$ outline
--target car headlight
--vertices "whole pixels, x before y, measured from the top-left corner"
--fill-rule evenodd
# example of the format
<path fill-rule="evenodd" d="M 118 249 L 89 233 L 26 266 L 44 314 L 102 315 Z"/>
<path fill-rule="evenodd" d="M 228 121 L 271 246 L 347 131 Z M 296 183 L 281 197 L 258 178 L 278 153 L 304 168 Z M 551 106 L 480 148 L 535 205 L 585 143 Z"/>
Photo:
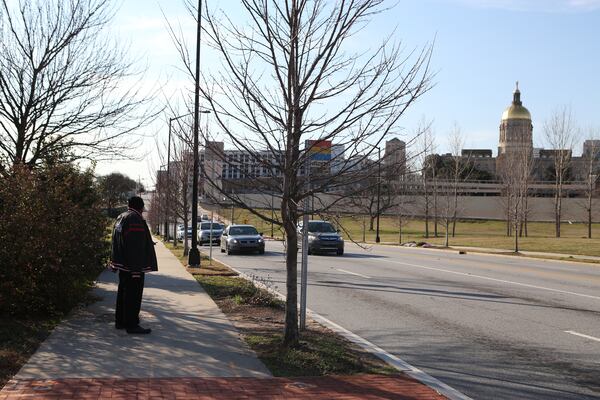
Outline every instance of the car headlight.
<path fill-rule="evenodd" d="M 237 239 L 233 239 L 232 242 L 232 243 L 237 244 L 238 242 L 238 240 Z"/>
<path fill-rule="evenodd" d="M 308 235 L 308 241 L 310 242 L 318 239 L 318 237 L 314 235 Z"/>
<path fill-rule="evenodd" d="M 265 241 L 261 238 L 259 238 L 258 241 L 258 243 L 262 243 Z"/>
<path fill-rule="evenodd" d="M 340 237 L 339 236 L 337 240 L 343 242 L 344 240 L 341 236 Z"/>

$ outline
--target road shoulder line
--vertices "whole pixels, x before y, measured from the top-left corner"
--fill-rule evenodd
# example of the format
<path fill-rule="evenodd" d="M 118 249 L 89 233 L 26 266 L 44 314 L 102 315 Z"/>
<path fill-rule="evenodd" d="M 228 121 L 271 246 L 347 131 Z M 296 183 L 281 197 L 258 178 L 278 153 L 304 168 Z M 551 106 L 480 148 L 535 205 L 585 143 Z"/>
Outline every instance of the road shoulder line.
<path fill-rule="evenodd" d="M 600 342 L 600 338 L 595 337 L 577 332 L 570 330 L 566 331 L 563 331 L 566 333 L 581 337 L 587 339 L 595 341 Z"/>
<path fill-rule="evenodd" d="M 580 297 L 589 298 L 596 300 L 600 300 L 600 297 L 596 296 L 579 293 L 535 285 L 489 277 L 480 275 L 457 271 L 447 270 L 449 269 L 431 267 L 424 265 L 403 262 L 392 260 L 382 260 L 385 262 L 412 267 L 458 275 L 478 279 L 510 284 L 517 286 L 527 287 L 542 290 L 558 293 L 572 295 Z"/>
<path fill-rule="evenodd" d="M 423 371 L 413 366 L 396 356 L 387 352 L 374 344 L 311 310 L 307 308 L 307 314 L 316 321 L 339 334 L 354 344 L 377 357 L 416 380 L 424 384 L 451 400 L 472 400 L 471 398 Z M 220 259 L 217 260 L 237 273 L 243 278 L 252 282 L 257 286 L 271 293 L 280 299 L 285 300 L 285 296 L 277 291 L 258 281 L 223 261 Z"/>
<path fill-rule="evenodd" d="M 368 279 L 371 279 L 371 277 L 358 273 L 353 272 L 342 269 L 334 268 L 336 270 L 344 273 L 361 277 Z"/>

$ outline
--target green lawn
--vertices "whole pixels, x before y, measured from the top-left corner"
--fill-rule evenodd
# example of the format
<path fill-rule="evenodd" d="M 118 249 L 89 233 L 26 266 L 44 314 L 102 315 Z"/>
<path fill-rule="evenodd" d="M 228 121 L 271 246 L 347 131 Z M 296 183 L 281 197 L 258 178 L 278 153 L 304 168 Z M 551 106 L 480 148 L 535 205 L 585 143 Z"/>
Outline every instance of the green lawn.
<path fill-rule="evenodd" d="M 600 224 L 593 224 L 592 239 L 587 239 L 587 225 L 579 223 L 572 224 L 562 223 L 561 238 L 556 238 L 554 234 L 554 224 L 550 222 L 530 222 L 528 228 L 528 237 L 519 238 L 520 251 L 536 251 L 594 256 L 600 256 Z M 457 222 L 456 237 L 450 237 L 450 246 L 468 246 L 512 250 L 514 245 L 514 238 L 506 236 L 506 222 L 489 220 L 481 221 L 470 220 Z M 430 221 L 430 238 L 424 238 L 425 224 L 423 219 L 411 219 L 402 224 L 402 242 L 415 241 L 424 241 L 436 245 L 444 246 L 444 228 L 442 224 L 438 224 L 438 238 L 434 237 L 433 221 Z M 344 237 L 359 242 L 363 242 L 363 222 L 362 217 L 344 216 L 339 218 L 340 228 Z M 380 237 L 382 242 L 397 244 L 399 240 L 398 231 L 398 222 L 396 217 L 385 216 L 380 219 Z M 235 216 L 238 223 L 247 223 L 255 225 L 259 231 L 267 236 L 271 235 L 271 224 L 265 222 L 258 217 L 246 211 L 236 209 Z M 368 218 L 366 218 L 365 242 L 370 243 L 375 242 L 375 230 L 369 231 Z M 275 227 L 274 232 L 276 237 L 282 237 L 281 231 Z M 265 215 L 270 216 L 271 210 L 264 210 Z"/>

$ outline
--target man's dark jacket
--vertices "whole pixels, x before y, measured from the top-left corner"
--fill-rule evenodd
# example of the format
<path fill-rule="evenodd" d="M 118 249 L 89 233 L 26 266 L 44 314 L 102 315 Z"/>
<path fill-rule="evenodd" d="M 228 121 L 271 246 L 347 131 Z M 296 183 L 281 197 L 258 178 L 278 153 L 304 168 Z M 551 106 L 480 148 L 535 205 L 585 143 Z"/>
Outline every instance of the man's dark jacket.
<path fill-rule="evenodd" d="M 130 272 L 146 272 L 157 271 L 157 260 L 153 241 L 148 227 L 141 214 L 137 211 L 131 208 L 118 216 L 113 229 L 111 260 L 112 268 Z"/>

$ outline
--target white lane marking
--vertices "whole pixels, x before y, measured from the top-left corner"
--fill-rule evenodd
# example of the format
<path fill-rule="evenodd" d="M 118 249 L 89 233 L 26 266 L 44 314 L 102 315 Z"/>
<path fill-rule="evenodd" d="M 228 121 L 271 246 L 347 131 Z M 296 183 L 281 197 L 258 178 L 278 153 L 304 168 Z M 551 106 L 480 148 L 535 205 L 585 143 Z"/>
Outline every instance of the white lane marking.
<path fill-rule="evenodd" d="M 581 297 L 589 298 L 597 300 L 600 300 L 600 297 L 596 296 L 550 288 L 534 285 L 505 280 L 488 277 L 469 273 L 460 272 L 444 269 L 431 267 L 415 264 L 401 262 L 399 261 L 385 260 L 385 261 L 398 264 L 419 268 L 454 274 L 468 277 L 481 279 L 510 284 L 527 287 L 560 293 L 573 295 Z"/>
<path fill-rule="evenodd" d="M 573 331 L 565 331 L 563 332 L 567 333 L 581 337 L 592 340 L 600 342 L 600 338 L 595 337 L 583 334 Z"/>
<path fill-rule="evenodd" d="M 345 273 L 362 277 L 367 279 L 371 279 L 371 277 L 358 273 L 353 272 L 342 269 L 334 268 L 336 270 L 340 272 L 341 272 Z"/>
<path fill-rule="evenodd" d="M 322 324 L 343 336 L 348 340 L 374 355 L 413 378 L 433 389 L 450 400 L 473 400 L 471 398 L 423 371 L 413 366 L 396 356 L 387 352 L 381 348 L 315 312 L 307 308 L 307 314 L 311 316 L 314 320 Z M 255 280 L 246 274 L 219 259 L 219 261 L 238 273 L 240 277 L 253 282 L 257 286 L 268 291 L 280 299 L 286 301 L 286 296 L 269 286 Z"/>
<path fill-rule="evenodd" d="M 376 345 L 335 323 L 307 308 L 307 313 L 316 321 L 336 332 L 344 337 L 348 340 L 380 358 L 392 366 L 433 389 L 444 396 L 451 400 L 472 400 L 471 398 L 437 379 L 423 371 L 409 364 L 395 355 L 389 353 Z"/>

